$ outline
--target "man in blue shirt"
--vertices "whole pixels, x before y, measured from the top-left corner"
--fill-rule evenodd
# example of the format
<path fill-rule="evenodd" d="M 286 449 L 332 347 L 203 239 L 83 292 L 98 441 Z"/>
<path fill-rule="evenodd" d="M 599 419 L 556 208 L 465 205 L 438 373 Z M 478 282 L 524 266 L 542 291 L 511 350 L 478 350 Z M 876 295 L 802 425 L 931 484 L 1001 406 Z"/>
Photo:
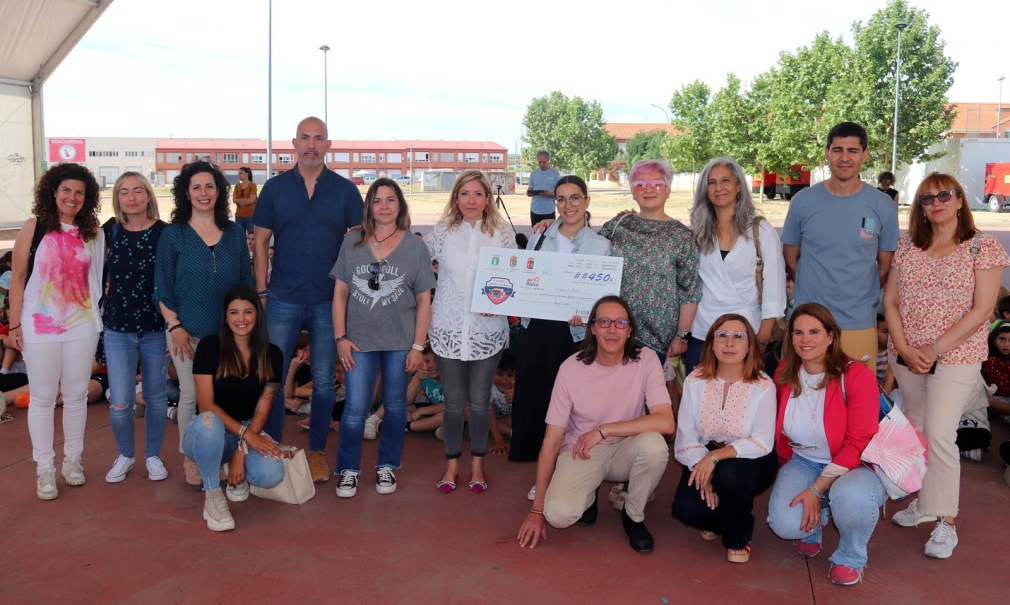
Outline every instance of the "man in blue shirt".
<path fill-rule="evenodd" d="M 336 357 L 332 318 L 333 281 L 328 275 L 337 258 L 345 234 L 349 228 L 361 224 L 363 201 L 359 190 L 347 179 L 328 169 L 324 157 L 330 146 L 326 124 L 317 118 L 309 117 L 300 122 L 293 143 L 297 157 L 297 167 L 268 180 L 259 195 L 254 214 L 254 276 L 257 290 L 265 306 L 270 341 L 281 349 L 284 356 L 283 375 L 277 378 L 284 385 L 299 334 L 304 329 L 308 331 L 312 358 L 311 371 L 313 381 L 308 460 L 313 481 L 326 482 L 332 474 L 325 460 L 326 442 L 335 399 L 334 372 Z M 283 391 L 279 389 L 264 430 L 279 443 L 282 439 L 285 409 Z M 268 253 L 271 237 L 274 245 L 273 266 L 268 290 L 267 278 Z"/>
<path fill-rule="evenodd" d="M 876 306 L 880 289 L 885 284 L 898 237 L 897 208 L 888 195 L 860 180 L 861 165 L 868 159 L 868 138 L 864 127 L 851 122 L 842 122 L 832 128 L 828 135 L 825 155 L 830 171 L 830 178 L 798 193 L 791 202 L 781 235 L 784 256 L 788 269 L 796 278 L 791 308 L 807 302 L 819 302 L 831 311 L 841 330 L 840 345 L 848 356 L 865 364 L 874 372 L 877 347 L 876 332 Z"/>
<path fill-rule="evenodd" d="M 534 226 L 541 221 L 549 219 L 555 219 L 555 195 L 554 191 L 556 184 L 560 177 L 558 170 L 550 166 L 550 153 L 541 149 L 537 154 L 537 159 L 539 168 L 531 172 L 527 192 L 527 196 L 532 198 L 531 203 L 531 222 Z"/>

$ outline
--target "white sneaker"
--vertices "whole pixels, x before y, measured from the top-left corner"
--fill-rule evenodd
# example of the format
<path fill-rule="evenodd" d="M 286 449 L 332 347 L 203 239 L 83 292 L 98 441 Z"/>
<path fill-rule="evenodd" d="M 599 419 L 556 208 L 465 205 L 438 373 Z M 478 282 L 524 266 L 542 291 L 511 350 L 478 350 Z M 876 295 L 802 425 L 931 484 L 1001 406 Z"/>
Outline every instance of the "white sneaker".
<path fill-rule="evenodd" d="M 363 438 L 369 440 L 373 440 L 377 438 L 378 434 L 378 427 L 381 420 L 379 417 L 373 414 L 366 419 L 364 426 L 364 431 Z"/>
<path fill-rule="evenodd" d="M 435 437 L 440 441 L 445 441 L 444 432 L 444 428 L 442 427 L 438 427 L 435 431 Z"/>
<path fill-rule="evenodd" d="M 235 522 L 228 508 L 227 501 L 220 487 L 205 491 L 205 504 L 202 517 L 206 520 L 208 528 L 213 531 L 226 531 L 235 529 Z"/>
<path fill-rule="evenodd" d="M 377 469 L 376 474 L 376 491 L 380 494 L 393 494 L 396 490 L 396 480 L 392 469 L 387 467 Z"/>
<path fill-rule="evenodd" d="M 105 477 L 106 483 L 117 483 L 123 481 L 126 477 L 127 473 L 134 467 L 135 459 L 131 457 L 126 457 L 119 454 L 112 467 Z"/>
<path fill-rule="evenodd" d="M 356 495 L 357 481 L 357 473 L 350 470 L 345 470 L 341 472 L 341 478 L 336 488 L 336 496 L 343 498 L 349 498 Z"/>
<path fill-rule="evenodd" d="M 43 471 L 37 475 L 37 497 L 41 500 L 54 500 L 58 495 L 58 491 L 55 479 L 55 470 Z"/>
<path fill-rule="evenodd" d="M 250 492 L 250 488 L 248 482 L 244 481 L 235 486 L 228 485 L 226 489 L 226 495 L 228 500 L 234 502 L 241 502 L 248 499 Z"/>
<path fill-rule="evenodd" d="M 919 514 L 916 497 L 907 508 L 892 515 L 892 522 L 897 525 L 904 527 L 916 527 L 918 524 L 937 521 L 938 517 L 928 515 L 924 516 Z"/>
<path fill-rule="evenodd" d="M 931 535 L 930 540 L 925 544 L 924 554 L 930 558 L 945 559 L 950 557 L 958 543 L 956 528 L 941 520 L 937 524 Z"/>
<path fill-rule="evenodd" d="M 536 496 L 536 486 L 534 485 L 529 491 L 527 495 L 528 500 L 530 501 L 534 501 Z"/>
<path fill-rule="evenodd" d="M 962 451 L 961 450 L 960 455 L 965 458 L 972 460 L 976 462 L 982 462 L 983 455 L 984 451 L 980 448 L 970 450 Z"/>
<path fill-rule="evenodd" d="M 65 481 L 68 486 L 79 486 L 85 484 L 84 470 L 80 458 L 75 458 L 71 459 L 64 459 L 62 466 L 61 473 Z"/>
<path fill-rule="evenodd" d="M 154 481 L 161 481 L 167 479 L 169 473 L 158 456 L 153 456 L 146 458 L 146 465 L 149 480 Z"/>

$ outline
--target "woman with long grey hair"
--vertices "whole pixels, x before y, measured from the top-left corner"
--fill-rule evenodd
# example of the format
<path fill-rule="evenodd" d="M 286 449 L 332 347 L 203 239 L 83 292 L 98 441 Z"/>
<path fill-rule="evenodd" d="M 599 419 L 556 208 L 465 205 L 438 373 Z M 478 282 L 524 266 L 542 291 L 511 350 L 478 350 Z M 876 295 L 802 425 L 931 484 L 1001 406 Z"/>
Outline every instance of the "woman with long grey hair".
<path fill-rule="evenodd" d="M 691 225 L 700 253 L 699 273 L 702 281 L 703 293 L 692 324 L 685 362 L 688 374 L 699 363 L 704 341 L 696 336 L 707 334 L 714 320 L 728 312 L 745 316 L 757 330 L 757 339 L 762 353 L 770 340 L 775 321 L 783 315 L 786 306 L 785 267 L 779 236 L 767 220 L 756 212 L 744 172 L 736 160 L 723 156 L 711 160 L 702 171 L 696 188 L 691 215 Z"/>

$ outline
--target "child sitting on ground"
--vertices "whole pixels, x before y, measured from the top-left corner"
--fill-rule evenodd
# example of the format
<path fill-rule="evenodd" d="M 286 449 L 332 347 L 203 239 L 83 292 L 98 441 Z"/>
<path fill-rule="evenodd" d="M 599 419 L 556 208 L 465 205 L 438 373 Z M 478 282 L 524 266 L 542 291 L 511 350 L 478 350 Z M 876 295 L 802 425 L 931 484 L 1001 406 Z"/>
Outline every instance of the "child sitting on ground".
<path fill-rule="evenodd" d="M 505 349 L 500 359 L 493 380 L 490 401 L 492 409 L 492 420 L 490 424 L 490 432 L 494 444 L 489 448 L 489 453 L 508 454 L 509 447 L 503 438 L 503 434 L 511 437 L 512 427 L 512 408 L 515 389 L 515 356 L 510 350 Z"/>
<path fill-rule="evenodd" d="M 1010 415 L 1010 321 L 1000 321 L 990 332 L 988 341 L 989 347 L 988 357 L 982 364 L 982 372 L 996 387 L 995 393 L 988 398 L 988 416 L 993 417 L 1002 417 Z"/>
<path fill-rule="evenodd" d="M 412 403 L 408 407 L 408 414 L 407 423 L 405 428 L 406 432 L 420 432 L 435 431 L 437 435 L 442 426 L 442 414 L 444 407 L 444 398 L 439 370 L 432 350 L 427 344 L 423 351 L 422 364 L 409 382 L 407 390 L 407 401 Z"/>

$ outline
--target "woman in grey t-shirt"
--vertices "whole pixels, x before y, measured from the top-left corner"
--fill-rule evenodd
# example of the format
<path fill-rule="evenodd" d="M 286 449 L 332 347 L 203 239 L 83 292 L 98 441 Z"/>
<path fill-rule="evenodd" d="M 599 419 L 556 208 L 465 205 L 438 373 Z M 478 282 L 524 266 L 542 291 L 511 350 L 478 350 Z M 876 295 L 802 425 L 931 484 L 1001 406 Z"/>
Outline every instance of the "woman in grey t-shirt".
<path fill-rule="evenodd" d="M 423 348 L 431 316 L 431 289 L 436 285 L 429 254 L 423 241 L 409 232 L 410 224 L 409 212 L 401 190 L 392 179 L 378 178 L 366 193 L 361 231 L 346 236 L 330 277 L 336 280 L 333 305 L 333 322 L 339 363 L 345 369 L 346 401 L 342 417 L 336 469 L 341 478 L 336 489 L 337 496 L 346 498 L 355 496 L 360 467 L 365 420 L 370 408 L 377 373 L 381 370 L 386 425 L 391 428 L 382 434 L 377 458 L 376 489 L 380 494 L 392 494 L 397 487 L 393 471 L 400 468 L 404 434 L 399 428 L 405 425 L 407 413 L 406 391 L 410 375 L 421 366 Z"/>

